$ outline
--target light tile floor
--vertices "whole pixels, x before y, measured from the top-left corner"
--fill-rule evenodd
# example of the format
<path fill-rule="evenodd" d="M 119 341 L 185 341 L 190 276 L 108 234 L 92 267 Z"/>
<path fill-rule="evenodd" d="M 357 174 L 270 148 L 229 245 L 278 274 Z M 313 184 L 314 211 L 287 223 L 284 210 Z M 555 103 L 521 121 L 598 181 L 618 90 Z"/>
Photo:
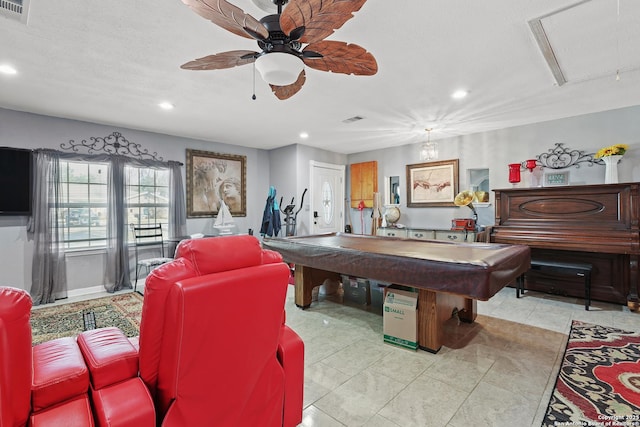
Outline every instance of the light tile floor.
<path fill-rule="evenodd" d="M 582 299 L 561 297 L 529 291 L 520 299 L 515 298 L 515 289 L 505 288 L 487 302 L 478 302 L 478 318 L 474 324 L 458 323 L 452 318 L 446 326 L 452 337 L 437 354 L 403 349 L 384 343 L 382 337 L 382 315 L 359 307 L 341 303 L 339 298 L 320 295 L 307 311 L 297 308 L 294 303 L 294 288 L 290 285 L 286 303 L 287 322 L 305 341 L 305 373 L 303 422 L 297 427 L 331 427 L 354 426 L 381 427 L 507 427 L 540 426 L 555 382 L 572 320 L 579 320 L 629 330 L 640 330 L 640 313 L 631 312 L 624 306 L 593 301 L 590 311 L 585 311 Z M 106 292 L 57 301 L 56 304 L 110 295 Z"/>
<path fill-rule="evenodd" d="M 631 330 L 640 330 L 640 313 L 631 312 L 624 306 L 593 302 L 590 311 L 585 311 L 582 299 L 559 297 L 528 291 L 525 297 L 517 299 L 513 288 L 505 288 L 488 302 L 478 302 L 478 319 L 472 324 L 459 323 L 451 318 L 446 327 L 454 336 L 437 354 L 408 350 L 382 343 L 382 316 L 362 308 L 343 304 L 335 298 L 322 296 L 306 310 L 297 309 L 293 301 L 293 287 L 290 287 L 287 302 L 287 322 L 305 341 L 305 376 L 303 421 L 300 427 L 364 426 L 371 427 L 484 427 L 501 427 L 540 426 L 554 385 L 572 320 L 579 320 Z"/>

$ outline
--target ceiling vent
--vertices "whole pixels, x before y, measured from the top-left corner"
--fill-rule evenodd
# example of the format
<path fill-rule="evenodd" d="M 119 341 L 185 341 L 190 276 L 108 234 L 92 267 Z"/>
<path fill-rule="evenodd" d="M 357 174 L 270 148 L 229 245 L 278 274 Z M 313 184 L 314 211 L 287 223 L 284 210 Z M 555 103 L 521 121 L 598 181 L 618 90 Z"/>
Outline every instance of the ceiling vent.
<path fill-rule="evenodd" d="M 349 118 L 348 118 L 344 120 L 343 119 L 343 123 L 347 123 L 347 124 L 362 120 L 365 118 L 361 116 L 354 116 Z"/>
<path fill-rule="evenodd" d="M 0 15 L 5 17 L 11 19 L 27 24 L 29 4 L 30 0 L 0 0 Z"/>

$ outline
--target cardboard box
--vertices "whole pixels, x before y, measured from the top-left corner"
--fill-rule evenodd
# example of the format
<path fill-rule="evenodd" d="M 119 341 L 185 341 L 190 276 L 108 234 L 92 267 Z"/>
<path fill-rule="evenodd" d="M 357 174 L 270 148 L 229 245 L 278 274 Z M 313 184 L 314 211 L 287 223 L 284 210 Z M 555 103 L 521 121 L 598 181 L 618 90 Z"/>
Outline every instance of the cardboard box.
<path fill-rule="evenodd" d="M 418 348 L 417 336 L 418 324 L 418 313 L 417 308 L 418 294 L 414 292 L 397 289 L 392 285 L 386 288 L 383 315 L 383 326 L 384 342 L 415 350 Z"/>
<path fill-rule="evenodd" d="M 371 298 L 369 281 L 367 279 L 350 276 L 342 275 L 343 298 L 344 302 L 352 303 L 358 305 L 369 305 L 371 302 Z"/>

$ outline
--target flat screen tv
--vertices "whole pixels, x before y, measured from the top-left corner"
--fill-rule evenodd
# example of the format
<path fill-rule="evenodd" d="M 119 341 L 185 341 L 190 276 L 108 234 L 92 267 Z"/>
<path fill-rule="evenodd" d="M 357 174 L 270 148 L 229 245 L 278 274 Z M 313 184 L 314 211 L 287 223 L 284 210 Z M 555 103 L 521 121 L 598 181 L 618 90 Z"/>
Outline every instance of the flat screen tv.
<path fill-rule="evenodd" d="M 32 165 L 32 151 L 25 149 L 6 147 L 0 147 L 0 215 L 12 215 L 16 216 L 27 215 L 31 215 L 32 203 L 32 181 L 31 177 Z"/>

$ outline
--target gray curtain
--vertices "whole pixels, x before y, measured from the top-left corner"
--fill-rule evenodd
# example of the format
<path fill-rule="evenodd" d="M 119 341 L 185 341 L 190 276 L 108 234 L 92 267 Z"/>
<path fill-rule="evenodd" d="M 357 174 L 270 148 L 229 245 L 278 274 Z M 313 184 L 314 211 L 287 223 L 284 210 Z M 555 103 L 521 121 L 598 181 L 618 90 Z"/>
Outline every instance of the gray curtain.
<path fill-rule="evenodd" d="M 106 274 L 110 279 L 105 287 L 108 292 L 114 292 L 126 288 L 131 288 L 127 234 L 128 225 L 125 220 L 125 202 L 128 198 L 125 188 L 127 188 L 125 166 L 170 169 L 169 226 L 169 238 L 180 237 L 186 235 L 186 206 L 182 176 L 182 163 L 173 161 L 165 162 L 152 160 L 134 159 L 122 156 L 110 156 L 111 163 L 109 184 L 110 184 L 108 203 L 109 217 L 107 257 L 108 261 Z"/>
<path fill-rule="evenodd" d="M 120 155 L 108 154 L 91 155 L 44 150 L 36 150 L 37 163 L 35 168 L 34 187 L 34 213 L 30 220 L 29 231 L 34 234 L 35 245 L 32 296 L 40 294 L 47 297 L 37 303 L 53 302 L 57 298 L 66 297 L 66 285 L 64 255 L 61 244 L 62 238 L 57 219 L 48 218 L 57 212 L 59 188 L 59 160 L 102 162 L 109 163 L 108 188 L 108 211 L 109 219 L 107 235 L 106 291 L 112 292 L 131 287 L 129 254 L 127 236 L 128 235 L 125 212 L 125 204 L 127 199 L 125 166 L 129 165 L 141 167 L 170 169 L 169 237 L 180 237 L 186 235 L 186 208 L 181 169 L 182 164 L 174 161 L 167 162 L 152 160 L 136 159 Z M 46 200 L 42 194 L 44 190 L 47 195 Z"/>
<path fill-rule="evenodd" d="M 34 305 L 54 302 L 56 298 L 66 298 L 66 277 L 64 253 L 62 245 L 62 230 L 59 226 L 57 215 L 58 197 L 60 193 L 59 172 L 59 153 L 52 150 L 38 150 L 34 152 L 33 185 L 33 211 L 28 224 L 27 231 L 34 241 L 34 252 L 32 268 L 32 283 L 30 291 Z"/>
<path fill-rule="evenodd" d="M 108 292 L 114 292 L 126 288 L 131 288 L 129 261 L 129 254 L 127 238 L 127 225 L 124 217 L 126 194 L 126 180 L 125 167 L 127 163 L 127 158 L 120 156 L 112 156 L 109 169 L 107 207 L 109 219 L 107 229 L 107 259 L 105 275 L 108 279 L 105 288 Z"/>
<path fill-rule="evenodd" d="M 169 221 L 169 235 L 173 238 L 179 238 L 186 235 L 186 202 L 182 177 L 182 164 L 174 161 L 169 162 L 170 174 L 170 183 L 169 212 L 170 216 Z"/>

